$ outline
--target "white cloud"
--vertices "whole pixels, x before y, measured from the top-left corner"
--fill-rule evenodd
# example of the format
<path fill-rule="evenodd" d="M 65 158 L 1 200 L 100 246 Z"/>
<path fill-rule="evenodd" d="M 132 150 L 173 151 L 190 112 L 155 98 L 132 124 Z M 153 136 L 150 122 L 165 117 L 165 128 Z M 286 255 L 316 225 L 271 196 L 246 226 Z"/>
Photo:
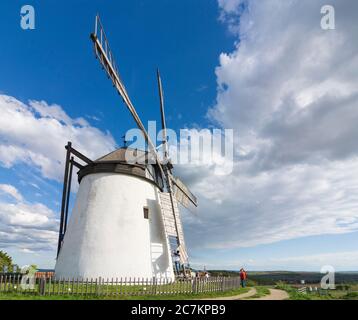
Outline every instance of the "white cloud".
<path fill-rule="evenodd" d="M 11 203 L 0 201 L 0 247 L 5 248 L 16 248 L 25 252 L 33 252 L 54 250 L 57 242 L 58 232 L 58 226 L 59 222 L 53 211 L 44 205 L 39 203 L 27 203 L 24 199 L 22 195 L 18 192 L 15 187 L 8 185 L 6 189 L 12 193 L 16 190 L 16 203 Z"/>
<path fill-rule="evenodd" d="M 310 255 L 292 256 L 282 258 L 250 259 L 230 261 L 224 264 L 219 262 L 207 263 L 199 262 L 193 264 L 201 268 L 204 264 L 208 269 L 227 269 L 238 270 L 239 267 L 243 267 L 250 270 L 267 270 L 265 271 L 274 270 L 287 270 L 298 271 L 307 270 L 319 272 L 323 266 L 332 266 L 337 271 L 343 271 L 356 270 L 358 267 L 358 251 L 345 251 L 341 252 L 318 253 Z"/>
<path fill-rule="evenodd" d="M 3 167 L 10 168 L 16 164 L 28 165 L 29 170 L 34 167 L 46 178 L 61 181 L 63 176 L 65 152 L 64 146 L 71 140 L 74 147 L 91 158 L 96 158 L 111 151 L 116 147 L 113 137 L 108 133 L 104 133 L 93 127 L 83 118 L 73 119 L 58 105 L 49 105 L 43 101 L 31 101 L 26 104 L 10 96 L 0 95 L 0 163 Z M 54 212 L 46 206 L 40 203 L 28 203 L 14 186 L 0 183 L 0 192 L 11 196 L 16 203 L 0 200 L 0 247 L 17 252 L 25 252 L 29 253 L 43 251 L 53 252 L 57 244 L 58 230 L 58 220 Z M 47 183 L 35 174 L 31 173 L 35 181 L 40 180 L 42 185 Z M 26 183 L 37 189 L 41 189 L 33 180 Z"/>
<path fill-rule="evenodd" d="M 267 259 L 265 263 L 254 260 L 251 263 L 252 265 L 261 266 L 265 264 L 272 267 L 277 266 L 284 266 L 295 267 L 300 266 L 304 269 L 308 267 L 311 268 L 313 267 L 317 270 L 326 265 L 330 265 L 339 270 L 356 270 L 358 266 L 358 251 L 342 251 L 344 252 L 339 252 L 319 254 L 303 256 L 295 256 L 284 258 Z"/>
<path fill-rule="evenodd" d="M 26 248 L 24 248 L 20 250 L 22 253 L 32 254 L 36 253 L 36 252 Z"/>
<path fill-rule="evenodd" d="M 220 64 L 216 70 L 218 89 L 216 105 L 208 111 L 208 116 L 213 122 L 236 130 L 234 171 L 230 176 L 222 177 L 213 174 L 211 170 L 204 167 L 182 170 L 199 196 L 199 215 L 197 219 L 186 218 L 189 246 L 217 248 L 246 247 L 300 237 L 323 234 L 335 234 L 358 231 L 358 107 L 358 56 L 357 23 L 358 1 L 331 1 L 336 10 L 336 30 L 325 31 L 320 28 L 320 9 L 324 1 L 297 0 L 287 1 L 276 0 L 264 1 L 250 0 L 246 1 L 220 0 L 219 4 L 223 21 L 228 24 L 237 43 L 234 52 L 220 54 Z"/>
<path fill-rule="evenodd" d="M 22 201 L 22 196 L 19 192 L 14 186 L 7 184 L 0 184 L 0 194 L 2 193 L 7 194 L 14 198 L 15 200 Z"/>
<path fill-rule="evenodd" d="M 4 95 L 0 95 L 0 164 L 8 168 L 17 163 L 29 164 L 37 167 L 45 178 L 61 180 L 63 173 L 63 164 L 65 155 L 65 151 L 64 147 L 68 141 L 72 141 L 75 148 L 84 153 L 91 158 L 95 158 L 112 151 L 115 147 L 115 142 L 110 133 L 104 133 L 96 128 L 89 125 L 87 121 L 82 118 L 76 119 L 71 119 L 59 105 L 49 105 L 43 101 L 30 101 L 29 104 L 25 104 L 13 97 Z"/>
<path fill-rule="evenodd" d="M 221 12 L 223 14 L 233 14 L 233 13 L 237 14 L 238 12 L 238 8 L 241 3 L 243 3 L 243 0 L 229 0 L 231 1 L 225 0 L 218 0 L 219 7 L 222 9 Z"/>

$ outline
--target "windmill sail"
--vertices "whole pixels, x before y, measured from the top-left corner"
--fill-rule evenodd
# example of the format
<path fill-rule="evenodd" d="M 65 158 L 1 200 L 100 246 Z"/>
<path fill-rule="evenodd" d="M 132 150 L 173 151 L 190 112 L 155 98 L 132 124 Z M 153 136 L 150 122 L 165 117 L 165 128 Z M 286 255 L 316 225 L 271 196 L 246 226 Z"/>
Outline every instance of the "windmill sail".
<path fill-rule="evenodd" d="M 171 175 L 171 171 L 169 167 L 170 164 L 164 167 L 164 172 L 168 175 L 168 179 L 171 179 L 173 191 L 175 197 L 177 201 L 181 203 L 184 207 L 188 208 L 192 208 L 192 205 L 197 206 L 197 199 L 190 191 L 180 179 L 175 178 Z M 163 136 L 162 140 L 164 155 L 164 162 L 166 165 L 169 157 L 168 145 L 167 143 L 166 124 L 164 108 L 164 100 L 163 89 L 159 69 L 157 69 L 157 76 L 159 96 L 162 126 Z"/>
<path fill-rule="evenodd" d="M 182 259 L 187 262 L 187 256 L 177 203 L 173 191 L 174 188 L 180 190 L 182 195 L 179 197 L 179 191 L 176 191 L 177 197 L 180 201 L 185 203 L 186 198 L 196 206 L 196 199 L 183 183 L 175 181 L 172 176 L 168 164 L 162 164 L 158 153 L 132 103 L 122 81 L 112 52 L 101 22 L 98 14 L 96 17 L 94 33 L 91 34 L 91 38 L 94 44 L 94 48 L 95 54 L 107 75 L 111 80 L 114 86 L 123 100 L 126 106 L 132 115 L 137 125 L 143 134 L 149 146 L 149 152 L 153 154 L 157 165 L 163 178 L 166 182 L 167 191 L 163 199 L 165 209 L 162 209 L 163 220 L 171 220 L 170 227 L 165 228 L 167 236 L 175 230 L 175 236 L 178 240 L 178 245 L 181 252 Z M 162 123 L 164 131 L 163 138 L 163 142 L 165 148 L 164 159 L 168 157 L 165 128 L 166 130 L 163 99 L 163 94 L 159 70 L 157 74 L 161 107 Z"/>
<path fill-rule="evenodd" d="M 118 69 L 115 61 L 114 56 L 110 48 L 107 38 L 100 20 L 99 16 L 97 14 L 95 25 L 95 32 L 91 34 L 91 38 L 94 44 L 94 48 L 95 54 L 101 64 L 107 75 L 111 80 L 114 86 L 122 98 L 126 106 L 129 110 L 133 117 L 137 125 L 142 132 L 147 142 L 151 153 L 152 151 L 155 156 L 161 172 L 164 175 L 163 169 L 161 165 L 155 148 L 144 126 L 131 101 L 123 83 L 120 77 Z"/>
<path fill-rule="evenodd" d="M 158 87 L 160 103 L 161 119 L 163 135 L 162 139 L 163 149 L 163 159 L 166 164 L 167 161 L 169 156 L 167 140 L 166 125 L 165 113 L 164 108 L 164 98 L 162 84 L 159 69 L 157 69 L 157 75 Z"/>
<path fill-rule="evenodd" d="M 185 207 L 189 209 L 193 207 L 197 207 L 197 199 L 185 184 L 178 178 L 171 177 L 174 186 L 173 189 L 174 195 L 177 201 L 183 205 Z"/>
<path fill-rule="evenodd" d="M 169 236 L 177 237 L 180 244 L 178 249 L 180 252 L 181 263 L 188 263 L 188 256 L 184 240 L 184 236 L 182 224 L 181 222 L 179 209 L 176 201 L 174 199 L 174 211 L 175 216 L 173 216 L 173 213 L 171 201 L 169 193 L 160 192 L 160 203 L 163 215 L 163 219 L 165 231 L 168 237 Z"/>

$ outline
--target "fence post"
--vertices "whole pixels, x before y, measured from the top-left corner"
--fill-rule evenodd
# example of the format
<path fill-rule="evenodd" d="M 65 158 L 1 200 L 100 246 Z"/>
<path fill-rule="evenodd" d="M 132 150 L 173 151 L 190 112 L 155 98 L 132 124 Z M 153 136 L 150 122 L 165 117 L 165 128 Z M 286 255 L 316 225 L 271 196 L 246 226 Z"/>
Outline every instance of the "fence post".
<path fill-rule="evenodd" d="M 45 295 L 46 287 L 46 279 L 43 277 L 40 278 L 39 287 L 39 294 L 41 295 Z"/>
<path fill-rule="evenodd" d="M 224 292 L 225 290 L 225 278 L 223 277 L 221 277 L 221 291 Z"/>
<path fill-rule="evenodd" d="M 196 276 L 193 280 L 192 285 L 192 292 L 193 294 L 197 293 L 197 279 Z"/>
<path fill-rule="evenodd" d="M 152 294 L 155 295 L 156 295 L 156 280 L 155 276 L 153 276 L 152 281 Z"/>
<path fill-rule="evenodd" d="M 97 288 L 98 293 L 96 294 L 101 295 L 101 291 L 102 277 L 99 277 L 99 281 L 98 279 L 99 283 L 99 284 Z M 96 280 L 97 282 L 97 279 Z"/>

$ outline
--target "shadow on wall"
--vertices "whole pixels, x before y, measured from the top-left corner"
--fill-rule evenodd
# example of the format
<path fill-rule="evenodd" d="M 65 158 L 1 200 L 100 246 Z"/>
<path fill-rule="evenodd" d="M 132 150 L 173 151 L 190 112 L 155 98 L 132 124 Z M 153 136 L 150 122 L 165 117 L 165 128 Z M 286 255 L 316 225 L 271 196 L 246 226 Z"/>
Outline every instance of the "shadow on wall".
<path fill-rule="evenodd" d="M 171 277 L 171 272 L 172 266 L 170 263 L 171 259 L 167 242 L 164 229 L 164 224 L 162 220 L 161 210 L 157 193 L 156 194 L 157 201 L 149 199 L 147 201 L 149 212 L 150 243 L 151 257 L 153 273 L 156 277 Z"/>

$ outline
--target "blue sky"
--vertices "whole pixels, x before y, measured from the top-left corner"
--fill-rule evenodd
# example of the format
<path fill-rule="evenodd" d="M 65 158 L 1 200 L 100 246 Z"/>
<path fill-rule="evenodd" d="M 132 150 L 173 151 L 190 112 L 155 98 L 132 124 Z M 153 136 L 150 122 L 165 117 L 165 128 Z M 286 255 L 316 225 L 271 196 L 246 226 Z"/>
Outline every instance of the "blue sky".
<path fill-rule="evenodd" d="M 95 62 L 89 35 L 94 26 L 94 16 L 98 11 L 102 18 L 109 37 L 128 90 L 144 119 L 157 119 L 159 115 L 155 70 L 159 66 L 165 86 L 165 94 L 168 105 L 167 109 L 170 125 L 175 128 L 182 127 L 183 123 L 204 122 L 207 107 L 214 104 L 216 93 L 216 80 L 214 72 L 220 52 L 233 48 L 233 39 L 226 30 L 225 26 L 218 21 L 218 9 L 215 1 L 199 1 L 192 7 L 190 1 L 175 3 L 163 0 L 153 3 L 149 1 L 119 2 L 109 2 L 105 6 L 102 1 L 63 1 L 59 3 L 55 1 L 34 1 L 38 21 L 34 32 L 24 32 L 19 26 L 19 8 L 24 3 L 20 1 L 2 2 L 2 30 L 7 44 L 1 52 L 3 61 L 17 61 L 16 64 L 4 63 L 3 70 L 7 76 L 1 79 L 2 92 L 12 93 L 22 100 L 33 99 L 55 102 L 63 106 L 71 117 L 77 117 L 89 114 L 105 118 L 106 122 L 97 123 L 99 128 L 110 131 L 116 139 L 120 139 L 128 126 L 130 118 L 124 108 L 119 108 L 116 94 L 104 79 Z M 35 72 L 37 81 L 28 81 Z M 177 119 L 178 112 L 183 116 L 178 124 Z"/>
<path fill-rule="evenodd" d="M 271 8 L 266 2 L 260 8 L 256 1 L 226 0 L 167 1 L 28 1 L 36 9 L 36 29 L 24 31 L 20 27 L 20 11 L 23 1 L 1 1 L 0 16 L 2 46 L 0 52 L 0 96 L 11 97 L 17 101 L 0 100 L 0 106 L 8 115 L 23 102 L 22 118 L 13 118 L 15 123 L 3 123 L 0 138 L 0 185 L 13 186 L 21 196 L 16 196 L 14 189 L 0 188 L 0 247 L 11 253 L 20 265 L 34 262 L 45 268 L 53 267 L 55 254 L 54 237 L 61 196 L 61 163 L 67 134 L 91 155 L 100 155 L 122 144 L 122 137 L 127 129 L 134 127 L 134 122 L 95 60 L 89 35 L 93 28 L 95 14 L 99 11 L 126 87 L 143 121 L 160 119 L 155 72 L 160 67 L 165 93 L 167 124 L 172 129 L 218 127 L 234 129 L 239 142 L 235 146 L 235 168 L 231 177 L 212 177 L 206 168 L 179 168 L 199 199 L 198 216 L 183 215 L 187 242 L 193 265 L 200 267 L 238 269 L 242 266 L 252 269 L 319 270 L 323 264 L 332 264 L 338 270 L 352 270 L 358 267 L 357 199 L 353 196 L 358 184 L 355 144 L 346 142 L 357 137 L 353 126 L 340 122 L 356 101 L 356 74 L 346 70 L 353 70 L 357 51 L 352 36 L 355 32 L 342 23 L 335 33 L 324 33 L 318 29 L 320 16 L 319 3 L 313 5 L 306 1 L 301 5 L 294 1 L 291 5 L 281 6 L 275 1 Z M 346 126 L 346 132 L 336 129 L 337 137 L 314 141 L 314 137 L 322 137 L 322 132 Z M 12 218 L 13 210 L 31 214 L 38 228 L 29 227 L 27 217 Z M 310 62 L 317 48 L 327 49 L 323 64 Z M 308 13 L 304 21 L 288 18 L 292 9 Z M 304 52 L 292 39 L 301 39 L 303 33 L 309 38 Z M 336 6 L 354 21 L 354 15 L 348 13 L 349 2 Z M 331 105 L 332 119 L 320 108 L 321 104 Z M 294 110 L 298 115 L 293 126 L 288 115 Z M 333 85 L 338 90 L 334 99 L 327 94 Z M 66 122 L 60 129 L 52 126 L 55 121 Z M 337 60 L 342 74 L 332 71 Z M 24 129 L 26 123 L 34 124 L 32 130 Z M 334 41 L 336 36 L 348 41 Z M 310 111 L 308 115 L 301 112 L 304 108 Z M 336 104 L 347 106 L 343 111 Z M 328 48 L 321 48 L 322 43 L 327 43 Z"/>

